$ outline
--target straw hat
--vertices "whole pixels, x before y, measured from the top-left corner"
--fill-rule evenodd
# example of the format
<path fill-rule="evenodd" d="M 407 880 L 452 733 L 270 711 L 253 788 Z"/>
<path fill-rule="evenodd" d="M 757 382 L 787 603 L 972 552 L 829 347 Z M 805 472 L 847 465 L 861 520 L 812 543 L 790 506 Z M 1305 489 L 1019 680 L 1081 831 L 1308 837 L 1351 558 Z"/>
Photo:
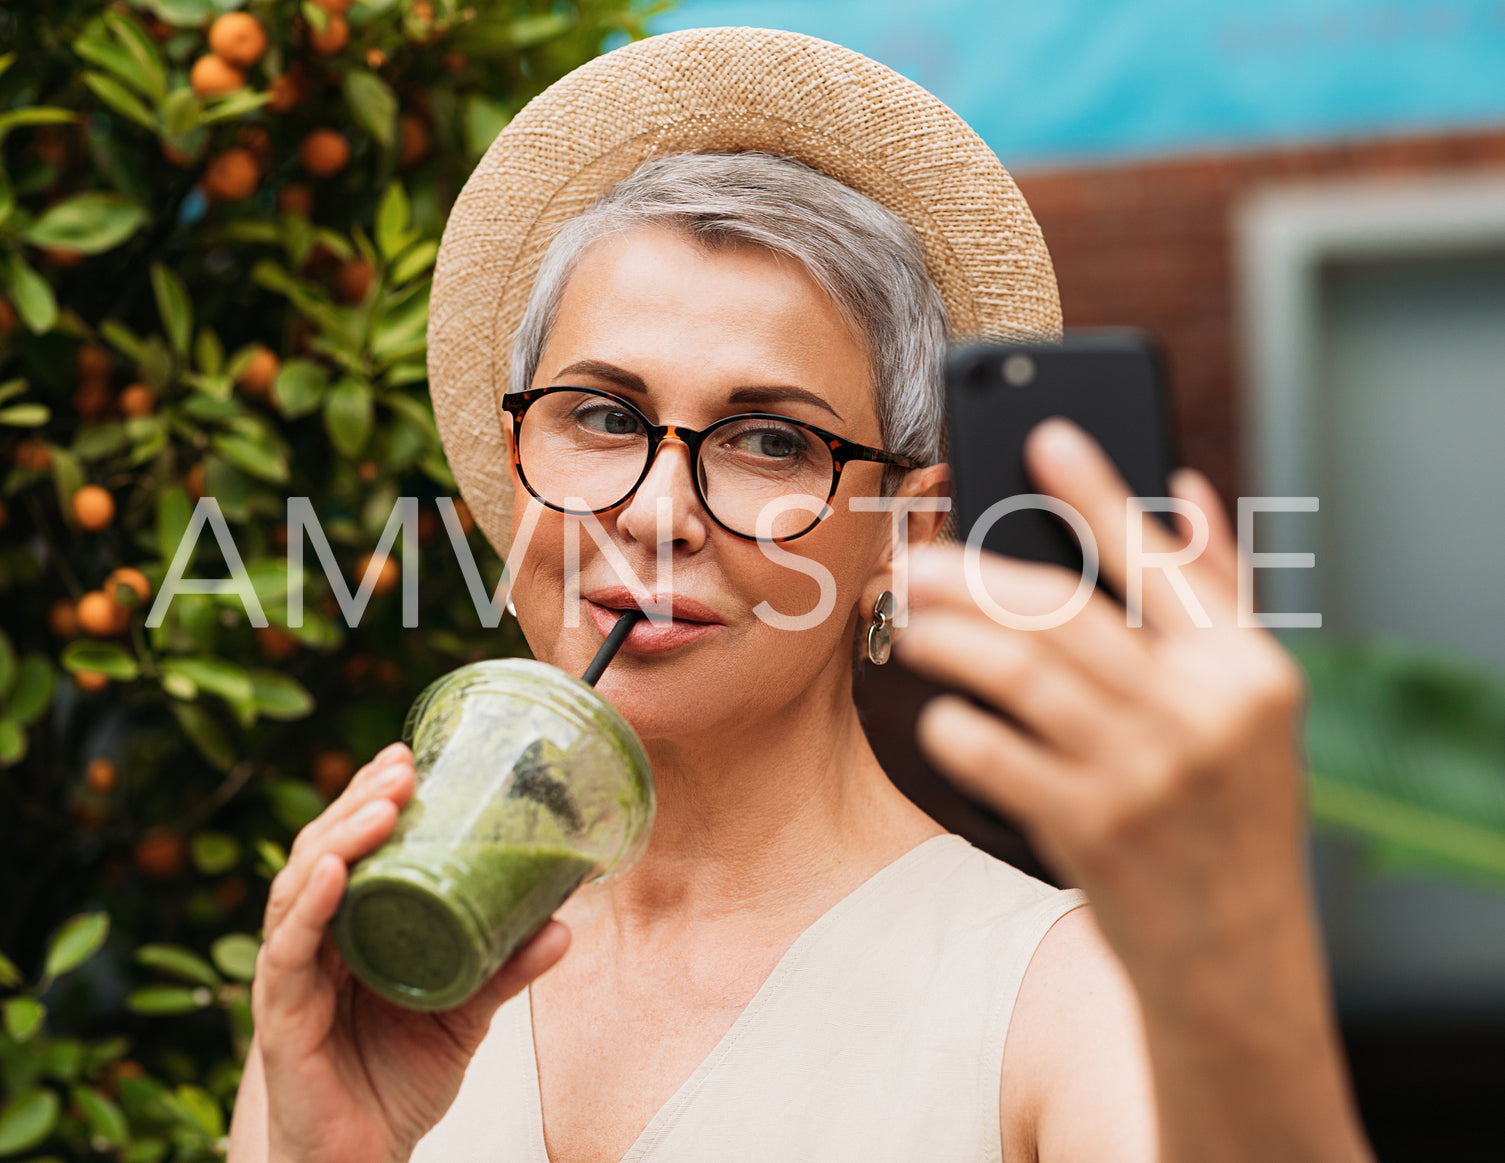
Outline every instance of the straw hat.
<path fill-rule="evenodd" d="M 507 389 L 512 345 L 544 252 L 557 230 L 652 156 L 685 152 L 762 151 L 792 157 L 878 201 L 912 225 L 924 245 L 929 275 L 942 294 L 955 337 L 1055 337 L 1060 331 L 1059 298 L 1050 259 L 1036 222 L 1012 179 L 981 139 L 947 106 L 916 84 L 861 54 L 806 35 L 753 28 L 709 28 L 661 35 L 617 49 L 573 71 L 530 102 L 498 136 L 461 191 L 445 230 L 432 285 L 428 354 L 431 390 L 439 431 L 462 494 L 491 543 L 504 555 L 510 541 L 512 496 L 501 399 Z"/>

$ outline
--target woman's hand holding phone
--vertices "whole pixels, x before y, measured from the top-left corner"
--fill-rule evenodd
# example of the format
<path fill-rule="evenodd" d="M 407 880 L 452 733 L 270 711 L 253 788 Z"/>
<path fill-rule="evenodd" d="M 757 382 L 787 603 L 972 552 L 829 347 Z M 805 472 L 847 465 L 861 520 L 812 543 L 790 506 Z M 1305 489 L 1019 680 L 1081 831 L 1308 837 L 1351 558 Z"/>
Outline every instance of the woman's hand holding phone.
<path fill-rule="evenodd" d="M 1210 525 L 1207 550 L 1182 572 L 1213 624 L 1199 629 L 1162 572 L 1145 571 L 1142 628 L 1128 628 L 1125 608 L 1099 587 L 1079 614 L 1051 630 L 1009 629 L 990 618 L 969 591 L 961 548 L 927 549 L 911 563 L 911 623 L 896 645 L 903 661 L 927 676 L 970 693 L 1006 718 L 953 695 L 934 700 L 920 717 L 919 738 L 934 762 L 971 793 L 1019 821 L 1046 860 L 1087 891 L 1101 927 L 1137 987 L 1156 1079 L 1163 1159 L 1367 1158 L 1349 1098 L 1313 915 L 1305 888 L 1301 728 L 1304 687 L 1298 666 L 1267 632 L 1237 626 L 1237 549 L 1217 495 L 1203 476 L 1184 470 L 1173 477 L 1172 493 L 1202 509 Z M 1103 581 L 1126 594 L 1128 490 L 1110 460 L 1080 428 L 1059 418 L 1039 425 L 1026 444 L 1026 464 L 1039 487 L 1079 510 L 1098 541 Z M 1080 577 L 1067 569 L 983 553 L 980 577 L 991 596 L 1008 609 L 1055 610 L 1074 593 Z M 1145 554 L 1174 552 L 1187 542 L 1156 521 L 1139 515 Z"/>
<path fill-rule="evenodd" d="M 466 1067 L 488 1029 L 496 1008 L 559 960 L 569 944 L 568 930 L 558 921 L 551 922 L 497 973 L 482 992 L 460 1007 L 443 1013 L 421 1013 L 396 1007 L 368 991 L 351 976 L 327 931 L 343 896 L 349 866 L 389 837 L 400 809 L 412 794 L 414 775 L 410 750 L 394 743 L 358 773 L 342 795 L 297 835 L 288 862 L 272 884 L 251 998 L 257 1033 L 249 1056 L 231 1130 L 230 1163 L 375 1163 L 407 1159 L 420 1138 L 437 1122 L 455 1099 Z"/>

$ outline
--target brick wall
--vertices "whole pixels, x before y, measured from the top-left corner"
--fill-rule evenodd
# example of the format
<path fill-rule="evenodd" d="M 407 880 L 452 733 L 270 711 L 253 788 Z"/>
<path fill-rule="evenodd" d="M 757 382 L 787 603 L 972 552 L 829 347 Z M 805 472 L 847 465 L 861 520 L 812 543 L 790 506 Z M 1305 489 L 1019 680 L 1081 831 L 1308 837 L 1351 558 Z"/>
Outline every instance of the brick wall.
<path fill-rule="evenodd" d="M 1505 169 L 1505 129 L 1464 134 L 1390 139 L 1054 171 L 1023 171 L 1014 175 L 1035 213 L 1055 261 L 1067 327 L 1134 324 L 1151 332 L 1166 346 L 1170 368 L 1172 417 L 1182 461 L 1207 472 L 1227 500 L 1238 495 L 1242 481 L 1239 454 L 1240 393 L 1232 227 L 1238 203 L 1260 185 L 1342 179 Z"/>

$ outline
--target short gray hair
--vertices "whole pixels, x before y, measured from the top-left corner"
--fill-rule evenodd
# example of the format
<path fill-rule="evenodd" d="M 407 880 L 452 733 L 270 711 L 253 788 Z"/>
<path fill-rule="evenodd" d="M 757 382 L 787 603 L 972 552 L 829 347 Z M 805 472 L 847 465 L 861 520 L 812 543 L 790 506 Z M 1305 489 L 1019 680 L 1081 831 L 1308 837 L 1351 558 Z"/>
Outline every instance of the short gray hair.
<path fill-rule="evenodd" d="M 923 248 L 914 230 L 897 215 L 866 196 L 793 159 L 759 152 L 670 155 L 650 160 L 560 230 L 546 251 L 515 340 L 509 390 L 520 391 L 530 386 L 569 279 L 587 249 L 604 238 L 646 226 L 668 227 L 710 247 L 748 243 L 797 261 L 828 294 L 867 345 L 884 448 L 926 465 L 940 460 L 945 409 L 943 381 L 948 322 L 944 304 L 926 272 Z M 884 478 L 890 492 L 900 474 L 896 469 Z"/>

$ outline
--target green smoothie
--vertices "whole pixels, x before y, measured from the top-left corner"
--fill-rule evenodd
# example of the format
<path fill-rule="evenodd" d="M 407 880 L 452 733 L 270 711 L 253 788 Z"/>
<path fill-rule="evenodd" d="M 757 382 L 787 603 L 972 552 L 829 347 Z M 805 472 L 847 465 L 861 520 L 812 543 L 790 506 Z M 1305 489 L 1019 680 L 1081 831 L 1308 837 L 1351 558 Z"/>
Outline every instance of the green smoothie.
<path fill-rule="evenodd" d="M 589 687 L 543 663 L 507 659 L 463 668 L 426 690 L 415 705 L 405 733 L 414 750 L 418 784 L 388 843 L 355 866 L 335 926 L 335 936 L 352 971 L 379 995 L 410 1008 L 439 1011 L 463 1003 L 535 933 L 585 879 L 624 868 L 645 845 L 654 807 L 651 774 L 640 743 L 625 721 Z"/>

